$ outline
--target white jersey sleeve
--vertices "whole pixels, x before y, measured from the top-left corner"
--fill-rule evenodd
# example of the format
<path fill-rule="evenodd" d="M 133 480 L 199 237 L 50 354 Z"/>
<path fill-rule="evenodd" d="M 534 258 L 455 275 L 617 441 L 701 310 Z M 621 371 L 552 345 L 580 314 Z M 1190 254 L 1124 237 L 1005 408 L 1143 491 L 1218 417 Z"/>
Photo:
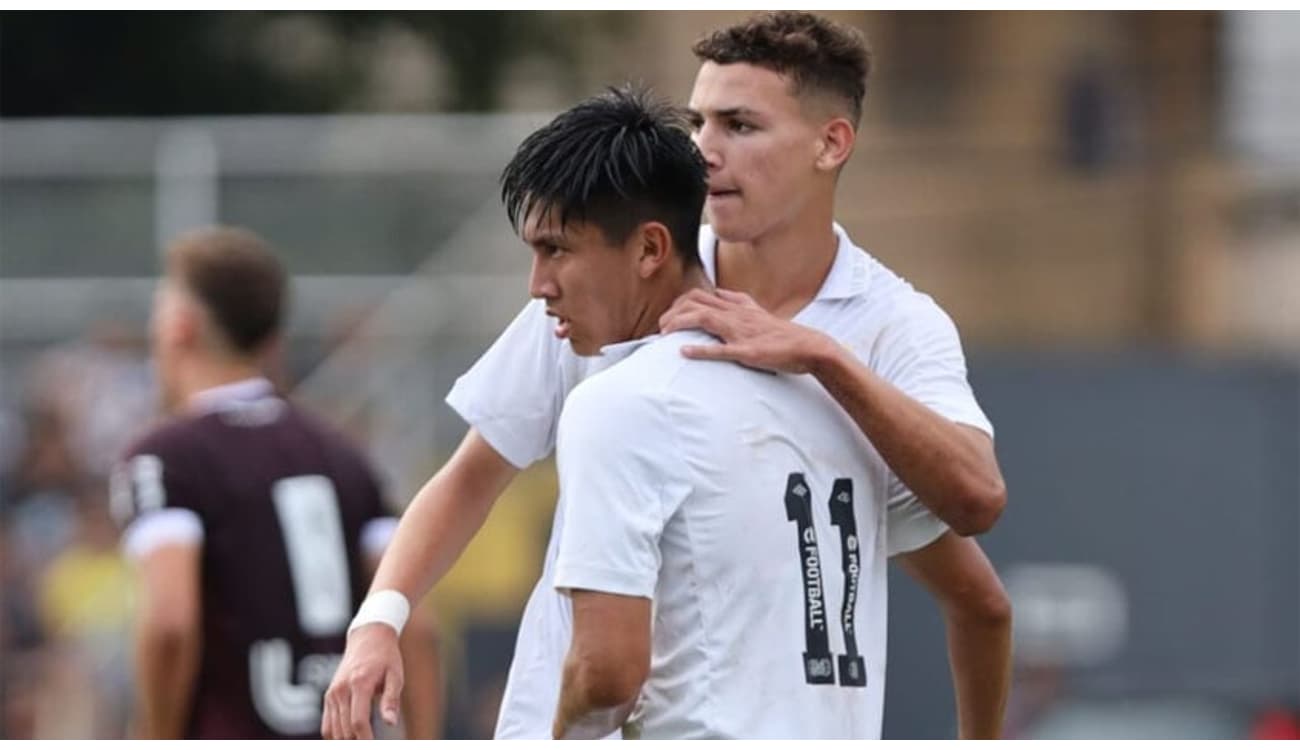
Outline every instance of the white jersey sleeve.
<path fill-rule="evenodd" d="M 957 329 L 947 314 L 928 295 L 916 294 L 898 307 L 892 321 L 882 330 L 873 358 L 875 371 L 909 396 L 950 420 L 972 426 L 992 436 L 994 428 L 979 406 L 967 379 L 967 369 Z"/>
<path fill-rule="evenodd" d="M 553 582 L 556 589 L 579 589 L 653 598 L 661 565 L 660 538 L 668 521 L 692 488 L 684 475 L 686 462 L 678 449 L 666 411 L 644 394 L 603 395 L 599 377 L 573 390 L 560 421 L 558 459 L 560 491 L 565 506 Z"/>
<path fill-rule="evenodd" d="M 554 447 L 555 427 L 566 390 L 562 360 L 568 343 L 555 337 L 542 300 L 533 300 L 528 303 L 482 357 L 456 381 L 446 399 L 447 403 L 511 464 L 521 469 L 548 455 Z"/>
<path fill-rule="evenodd" d="M 897 476 L 891 474 L 887 507 L 887 517 L 886 554 L 891 557 L 920 549 L 934 542 L 950 528 L 929 509 L 923 505 L 911 490 L 899 480 Z"/>
<path fill-rule="evenodd" d="M 994 429 L 977 402 L 967 379 L 967 370 L 958 332 L 950 317 L 927 295 L 915 294 L 897 308 L 894 318 L 883 330 L 873 358 L 876 372 L 909 396 L 952 421 L 972 426 L 992 436 Z M 891 556 L 916 550 L 933 542 L 947 530 L 947 525 L 921 504 L 912 491 L 895 475 L 891 475 L 889 487 L 887 554 Z"/>

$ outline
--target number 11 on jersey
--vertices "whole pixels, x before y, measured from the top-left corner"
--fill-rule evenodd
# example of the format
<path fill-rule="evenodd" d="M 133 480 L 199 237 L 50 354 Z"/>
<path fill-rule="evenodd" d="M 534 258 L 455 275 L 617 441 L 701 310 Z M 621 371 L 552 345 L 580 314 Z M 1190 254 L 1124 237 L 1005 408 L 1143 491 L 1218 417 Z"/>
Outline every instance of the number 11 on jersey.
<path fill-rule="evenodd" d="M 822 571 L 811 506 L 811 492 L 801 472 L 788 475 L 785 503 L 787 519 L 796 523 L 804 593 L 805 633 L 804 670 L 806 682 L 810 684 L 834 684 L 836 671 L 829 646 Z M 840 686 L 862 687 L 866 684 L 865 663 L 857 648 L 854 626 L 854 615 L 860 571 L 860 552 L 853 506 L 853 490 L 851 478 L 835 479 L 829 503 L 831 521 L 840 531 L 842 568 L 845 579 L 844 593 L 840 619 L 846 653 L 838 656 Z"/>

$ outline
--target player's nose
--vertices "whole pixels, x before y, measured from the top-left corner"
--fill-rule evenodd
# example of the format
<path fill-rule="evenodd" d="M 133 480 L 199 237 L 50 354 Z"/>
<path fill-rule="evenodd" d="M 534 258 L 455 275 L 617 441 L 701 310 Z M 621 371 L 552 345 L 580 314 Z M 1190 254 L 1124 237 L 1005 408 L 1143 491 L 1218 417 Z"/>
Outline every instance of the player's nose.
<path fill-rule="evenodd" d="M 692 138 L 704 159 L 709 170 L 714 171 L 720 168 L 722 164 L 722 153 L 718 139 L 713 136 L 715 129 L 710 124 L 706 123 L 692 133 Z"/>
<path fill-rule="evenodd" d="M 542 299 L 553 299 L 558 296 L 558 288 L 552 275 L 547 268 L 544 260 L 535 255 L 533 261 L 529 281 L 529 292 L 531 297 Z"/>

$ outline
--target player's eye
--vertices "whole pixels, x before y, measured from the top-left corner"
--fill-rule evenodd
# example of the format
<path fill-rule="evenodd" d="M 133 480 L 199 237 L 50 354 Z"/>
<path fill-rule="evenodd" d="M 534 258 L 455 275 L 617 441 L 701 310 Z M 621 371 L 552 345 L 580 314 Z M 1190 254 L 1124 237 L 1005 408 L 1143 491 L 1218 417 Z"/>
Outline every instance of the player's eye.
<path fill-rule="evenodd" d="M 733 132 L 739 134 L 746 134 L 754 131 L 755 127 L 751 124 L 741 120 L 730 120 L 728 123 L 728 128 Z"/>

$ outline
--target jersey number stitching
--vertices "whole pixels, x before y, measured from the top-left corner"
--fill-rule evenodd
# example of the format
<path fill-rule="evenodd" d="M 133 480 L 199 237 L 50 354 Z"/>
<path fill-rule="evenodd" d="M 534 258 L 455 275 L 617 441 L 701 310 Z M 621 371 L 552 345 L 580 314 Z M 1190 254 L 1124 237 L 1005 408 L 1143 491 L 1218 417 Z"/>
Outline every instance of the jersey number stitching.
<path fill-rule="evenodd" d="M 812 517 L 811 492 L 802 473 L 795 472 L 788 475 L 785 502 L 787 520 L 795 523 L 803 581 L 805 625 L 805 648 L 803 659 L 805 679 L 808 684 L 834 684 L 836 680 L 835 664 L 831 659 L 820 556 Z M 834 482 L 829 502 L 831 523 L 840 530 L 842 566 L 845 582 L 840 618 L 846 653 L 838 656 L 839 685 L 860 687 L 866 685 L 865 663 L 857 648 L 854 621 L 854 616 L 861 565 L 856 520 L 853 511 L 853 488 L 851 478 L 838 478 Z"/>
<path fill-rule="evenodd" d="M 346 549 L 335 489 L 329 478 L 318 474 L 280 479 L 273 487 L 273 499 L 286 547 L 300 625 L 309 636 L 331 636 L 343 631 L 350 618 L 351 592 Z"/>
<path fill-rule="evenodd" d="M 342 633 L 348 622 L 352 600 L 347 555 L 336 492 L 330 479 L 321 475 L 305 475 L 281 479 L 272 486 L 273 501 L 284 540 L 300 627 L 310 637 L 323 637 Z M 256 711 L 266 724 L 281 734 L 308 734 L 320 725 L 321 696 L 335 668 L 332 655 L 312 654 L 300 661 L 295 676 L 291 644 L 282 637 L 253 642 L 249 654 L 251 694 Z M 323 659 L 330 663 L 326 669 L 319 668 Z"/>

